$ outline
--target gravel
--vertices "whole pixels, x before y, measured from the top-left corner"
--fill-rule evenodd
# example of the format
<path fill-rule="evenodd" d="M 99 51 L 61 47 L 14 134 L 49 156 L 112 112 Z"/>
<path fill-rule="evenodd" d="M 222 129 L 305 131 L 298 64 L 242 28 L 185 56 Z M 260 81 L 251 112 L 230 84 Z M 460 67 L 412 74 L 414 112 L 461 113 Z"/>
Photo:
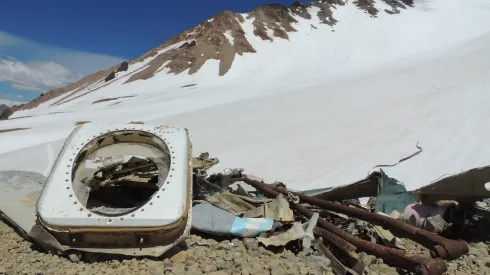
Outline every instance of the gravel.
<path fill-rule="evenodd" d="M 81 257 L 76 254 L 61 256 L 44 253 L 22 238 L 11 227 L 0 221 L 0 274 L 60 274 L 64 275 L 79 274 L 148 274 L 152 275 L 163 274 L 179 274 L 190 275 L 207 274 L 220 275 L 239 274 L 243 275 L 264 274 L 280 275 L 287 274 L 311 275 L 322 274 L 334 275 L 329 261 L 317 252 L 300 252 L 296 254 L 287 249 L 280 249 L 273 252 L 259 245 L 254 238 L 241 240 L 236 239 L 220 241 L 193 235 L 162 258 L 136 258 L 98 254 L 92 254 Z M 470 244 L 470 252 L 459 259 L 448 263 L 448 274 L 490 274 L 490 247 L 484 242 Z M 382 260 L 370 255 L 361 252 L 358 257 L 367 266 L 365 274 L 409 274 L 406 272 L 386 265 Z M 405 240 L 407 249 L 415 254 L 429 256 L 429 251 L 423 247 L 409 240 Z"/>
<path fill-rule="evenodd" d="M 246 246 L 242 240 L 227 240 L 219 242 L 213 239 L 205 239 L 199 236 L 193 235 L 163 258 L 136 258 L 93 254 L 81 258 L 77 255 L 72 254 L 65 257 L 42 252 L 21 237 L 10 227 L 4 223 L 0 221 L 0 234 L 2 238 L 0 244 L 0 274 L 61 274 L 65 275 L 82 274 L 173 274 L 195 275 L 202 274 L 224 275 L 235 274 L 275 274 L 279 275 L 288 274 L 333 274 L 329 260 L 317 254 L 302 253 L 298 256 L 288 250 L 284 250 L 280 253 L 274 253 L 258 245 L 253 238 L 245 240 Z"/>

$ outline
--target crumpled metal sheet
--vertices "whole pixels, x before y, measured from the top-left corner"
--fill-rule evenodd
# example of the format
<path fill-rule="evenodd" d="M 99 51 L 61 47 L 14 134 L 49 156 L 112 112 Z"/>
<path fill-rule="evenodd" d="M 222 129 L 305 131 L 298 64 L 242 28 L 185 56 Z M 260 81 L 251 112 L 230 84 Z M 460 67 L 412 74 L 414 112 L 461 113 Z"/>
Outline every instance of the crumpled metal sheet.
<path fill-rule="evenodd" d="M 427 185 L 415 191 L 416 195 L 423 204 L 434 204 L 440 200 L 453 200 L 461 203 L 464 202 L 470 203 L 487 198 L 490 198 L 490 190 L 485 188 L 485 184 L 490 182 L 490 166 L 483 166 L 485 167 L 474 168 L 464 172 L 441 179 L 429 185 Z"/>
<path fill-rule="evenodd" d="M 300 239 L 306 236 L 306 232 L 301 223 L 297 222 L 298 223 L 294 223 L 292 227 L 287 231 L 281 234 L 274 236 L 272 236 L 267 238 L 257 237 L 258 241 L 262 243 L 266 246 L 283 246 L 292 241 Z"/>
<path fill-rule="evenodd" d="M 390 246 L 405 250 L 406 248 L 402 239 L 396 237 L 388 230 L 384 229 L 380 226 L 373 226 L 375 233 L 379 236 L 382 241 L 384 245 Z"/>
<path fill-rule="evenodd" d="M 236 215 L 238 215 L 255 208 L 255 207 L 244 200 L 238 196 L 229 192 L 224 192 L 222 193 L 218 193 L 213 195 L 206 198 L 206 202 L 207 201 L 215 206 L 233 213 Z"/>
<path fill-rule="evenodd" d="M 282 194 L 278 195 L 272 202 L 262 204 L 261 206 L 255 208 L 244 213 L 243 217 L 255 218 L 260 217 L 266 218 L 270 218 L 280 222 L 294 222 L 294 216 L 293 212 L 290 207 L 288 200 L 286 200 Z"/>
<path fill-rule="evenodd" d="M 311 246 L 312 242 L 315 238 L 313 234 L 313 230 L 315 227 L 319 216 L 318 213 L 315 213 L 308 222 L 309 223 L 302 224 L 298 222 L 294 223 L 292 227 L 284 233 L 266 238 L 258 237 L 257 240 L 262 243 L 266 246 L 284 246 L 288 243 L 292 241 L 301 239 L 303 240 L 302 245 L 304 250 Z"/>

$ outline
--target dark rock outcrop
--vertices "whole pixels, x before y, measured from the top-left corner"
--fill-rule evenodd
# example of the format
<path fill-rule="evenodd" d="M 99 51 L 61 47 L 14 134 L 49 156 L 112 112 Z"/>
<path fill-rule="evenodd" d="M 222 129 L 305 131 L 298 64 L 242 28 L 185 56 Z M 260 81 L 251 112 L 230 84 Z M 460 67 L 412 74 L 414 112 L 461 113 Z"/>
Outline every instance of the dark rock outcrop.
<path fill-rule="evenodd" d="M 7 120 L 13 113 L 11 109 L 7 106 L 5 104 L 1 104 L 0 107 L 0 120 Z"/>
<path fill-rule="evenodd" d="M 353 2 L 356 6 L 362 10 L 364 10 L 368 13 L 373 17 L 376 17 L 379 11 L 379 10 L 374 7 L 374 0 L 358 0 Z"/>
<path fill-rule="evenodd" d="M 117 72 L 113 71 L 105 78 L 105 82 L 107 82 L 112 80 L 116 77 L 116 73 Z"/>
<path fill-rule="evenodd" d="M 124 61 L 124 63 L 123 61 L 119 67 L 116 72 L 120 72 L 127 71 L 129 68 L 129 63 L 126 61 Z"/>

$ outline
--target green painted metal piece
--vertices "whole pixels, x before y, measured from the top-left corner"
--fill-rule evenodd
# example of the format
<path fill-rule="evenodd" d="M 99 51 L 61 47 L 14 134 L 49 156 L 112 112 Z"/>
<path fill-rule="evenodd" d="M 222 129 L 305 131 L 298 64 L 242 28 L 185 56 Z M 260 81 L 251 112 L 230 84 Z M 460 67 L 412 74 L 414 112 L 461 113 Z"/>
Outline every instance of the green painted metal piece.
<path fill-rule="evenodd" d="M 410 204 L 415 203 L 415 199 L 398 180 L 388 177 L 381 169 L 381 180 L 380 189 L 378 194 L 376 198 L 375 212 L 383 212 L 390 215 L 393 211 L 397 211 L 403 213 L 406 206 Z"/>

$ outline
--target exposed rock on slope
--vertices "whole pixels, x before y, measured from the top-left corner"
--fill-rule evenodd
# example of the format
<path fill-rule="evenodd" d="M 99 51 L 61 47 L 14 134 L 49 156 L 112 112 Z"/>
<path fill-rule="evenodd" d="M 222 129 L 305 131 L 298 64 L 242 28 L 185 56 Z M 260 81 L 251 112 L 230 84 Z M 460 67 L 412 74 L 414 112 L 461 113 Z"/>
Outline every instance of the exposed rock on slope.
<path fill-rule="evenodd" d="M 12 116 L 12 111 L 9 107 L 4 104 L 0 104 L 0 120 L 4 120 L 8 119 L 11 114 Z"/>
<path fill-rule="evenodd" d="M 391 10 L 385 9 L 385 13 L 386 12 L 390 14 L 396 14 L 400 13 L 400 9 L 406 9 L 408 5 L 409 7 L 413 7 L 413 4 L 414 0 L 383 0 L 383 2 L 387 3 L 391 8 Z M 361 9 L 364 10 L 371 15 L 371 16 L 376 17 L 379 11 L 374 5 L 376 1 L 372 0 L 357 0 L 353 3 Z"/>
<path fill-rule="evenodd" d="M 66 87 L 53 90 L 27 104 L 16 106 L 14 110 L 23 110 L 33 108 L 46 101 L 60 97 L 53 105 L 63 104 L 69 96 L 79 93 L 77 98 L 98 89 L 92 89 L 91 85 L 112 81 L 120 78 L 116 73 L 125 72 L 130 76 L 124 83 L 148 79 L 164 69 L 167 73 L 178 74 L 185 72 L 191 75 L 197 72 L 209 59 L 219 60 L 219 69 L 217 73 L 221 76 L 225 75 L 231 68 L 236 54 L 253 53 L 257 51 L 248 41 L 243 28 L 244 24 L 253 24 L 253 35 L 272 42 L 275 38 L 289 40 L 291 32 L 297 32 L 295 25 L 300 18 L 308 20 L 314 19 L 332 27 L 337 23 L 332 11 L 338 7 L 345 5 L 345 0 L 320 0 L 307 3 L 295 2 L 289 6 L 278 4 L 269 4 L 258 7 L 246 14 L 240 14 L 230 11 L 225 11 L 210 18 L 197 26 L 185 31 L 146 53 L 137 59 L 100 71 Z M 383 2 L 389 5 L 391 9 L 384 9 L 386 13 L 395 14 L 408 7 L 413 6 L 413 0 L 357 0 L 352 3 L 375 18 L 380 11 L 376 8 L 375 3 Z M 130 70 L 131 66 L 143 61 L 149 62 L 138 70 Z M 311 23 L 311 29 L 319 29 L 315 25 Z M 65 93 L 67 96 L 59 97 Z"/>
<path fill-rule="evenodd" d="M 129 63 L 126 61 L 124 61 L 124 63 L 123 61 L 119 67 L 116 72 L 120 72 L 127 71 L 129 68 Z"/>
<path fill-rule="evenodd" d="M 106 70 L 99 71 L 96 73 L 88 76 L 84 78 L 79 81 L 62 88 L 55 89 L 43 94 L 43 95 L 36 98 L 32 101 L 28 103 L 13 107 L 14 111 L 30 109 L 34 108 L 47 101 L 61 96 L 67 93 L 75 93 L 79 91 L 93 83 L 105 78 L 105 77 L 118 66 L 114 66 Z"/>
<path fill-rule="evenodd" d="M 215 59 L 220 60 L 219 74 L 224 75 L 231 67 L 235 54 L 241 55 L 246 52 L 253 53 L 255 50 L 246 39 L 240 24 L 244 22 L 243 16 L 229 11 L 225 11 L 207 20 L 196 27 L 174 38 L 170 41 L 158 48 L 164 48 L 179 42 L 186 41 L 183 45 L 175 49 L 171 49 L 156 56 L 149 64 L 148 68 L 133 75 L 127 80 L 127 83 L 137 80 L 150 78 L 157 72 L 164 68 L 168 68 L 170 73 L 179 74 L 189 69 L 189 75 L 198 71 L 208 59 Z M 157 51 L 154 50 L 144 55 L 147 56 L 156 55 Z"/>

